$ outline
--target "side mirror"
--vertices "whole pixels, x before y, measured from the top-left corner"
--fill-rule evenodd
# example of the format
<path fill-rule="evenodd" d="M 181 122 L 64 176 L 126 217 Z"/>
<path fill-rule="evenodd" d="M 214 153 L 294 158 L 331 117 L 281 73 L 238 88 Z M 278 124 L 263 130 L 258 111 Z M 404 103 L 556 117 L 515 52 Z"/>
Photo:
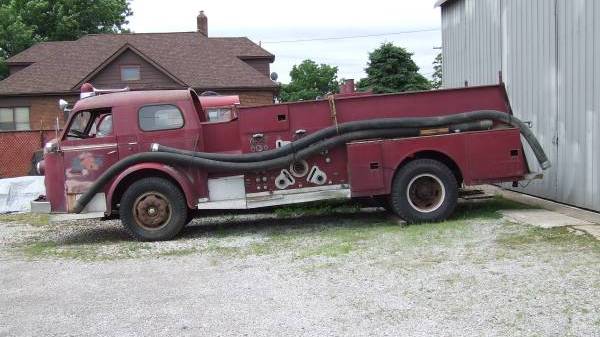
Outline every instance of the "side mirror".
<path fill-rule="evenodd" d="M 59 108 L 64 112 L 67 112 L 68 102 L 66 100 L 62 99 L 60 99 L 58 103 L 59 104 Z"/>

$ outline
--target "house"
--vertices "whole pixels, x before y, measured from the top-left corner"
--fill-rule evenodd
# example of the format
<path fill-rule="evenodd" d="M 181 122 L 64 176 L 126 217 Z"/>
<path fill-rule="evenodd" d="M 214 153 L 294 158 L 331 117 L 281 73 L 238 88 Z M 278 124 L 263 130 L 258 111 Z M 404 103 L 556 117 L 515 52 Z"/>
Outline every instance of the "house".
<path fill-rule="evenodd" d="M 78 99 L 81 84 L 89 82 L 98 88 L 121 88 L 128 87 L 132 90 L 147 90 L 193 88 L 198 92 L 214 91 L 220 94 L 239 94 L 242 106 L 271 104 L 278 87 L 270 78 L 270 65 L 274 60 L 274 56 L 245 37 L 208 37 L 207 17 L 201 11 L 197 18 L 197 32 L 86 35 L 75 41 L 42 42 L 8 59 L 10 76 L 0 82 L 0 154 L 0 178 L 26 174 L 31 165 L 32 148 L 40 148 L 40 139 L 49 138 L 52 133 L 41 134 L 36 130 L 50 130 L 55 128 L 57 118 L 61 126 L 65 117 L 58 107 L 58 100 L 62 98 L 73 104 Z"/>
<path fill-rule="evenodd" d="M 600 42 L 600 26 L 596 23 L 600 17 L 600 7 L 597 0 L 542 0 L 534 1 L 512 0 L 441 0 L 436 4 L 441 6 L 442 18 L 443 64 L 443 87 L 483 85 L 498 83 L 500 75 L 505 83 L 514 114 L 525 121 L 531 121 L 533 129 L 553 164 L 553 168 L 544 172 L 545 178 L 516 189 L 522 192 L 580 207 L 600 211 L 600 121 Z"/>

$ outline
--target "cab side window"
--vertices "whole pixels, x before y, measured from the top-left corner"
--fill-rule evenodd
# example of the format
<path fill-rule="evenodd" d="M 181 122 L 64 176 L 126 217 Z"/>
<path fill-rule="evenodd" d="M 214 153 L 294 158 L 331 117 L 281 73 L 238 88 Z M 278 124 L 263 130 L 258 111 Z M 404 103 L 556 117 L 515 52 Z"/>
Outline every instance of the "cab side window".
<path fill-rule="evenodd" d="M 100 117 L 98 121 L 98 124 L 96 128 L 96 137 L 105 137 L 111 135 L 112 135 L 112 115 L 108 114 Z"/>
<path fill-rule="evenodd" d="M 182 112 L 174 105 L 168 105 L 151 105 L 142 107 L 139 111 L 139 125 L 141 130 L 146 131 L 169 130 L 182 128 L 184 124 L 184 120 Z"/>
<path fill-rule="evenodd" d="M 208 121 L 211 122 L 229 121 L 232 119 L 231 108 L 209 108 L 207 109 Z"/>

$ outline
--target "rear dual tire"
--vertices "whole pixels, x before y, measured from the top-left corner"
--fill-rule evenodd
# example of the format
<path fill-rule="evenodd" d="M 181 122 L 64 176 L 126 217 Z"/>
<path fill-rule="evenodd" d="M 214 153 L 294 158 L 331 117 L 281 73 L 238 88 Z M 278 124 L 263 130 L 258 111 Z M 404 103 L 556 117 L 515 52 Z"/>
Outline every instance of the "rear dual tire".
<path fill-rule="evenodd" d="M 399 169 L 394 178 L 389 199 L 389 206 L 394 213 L 409 223 L 415 223 L 436 222 L 446 220 L 452 213 L 456 206 L 458 198 L 458 186 L 456 178 L 451 170 L 444 164 L 438 161 L 430 159 L 417 159 L 408 163 Z"/>

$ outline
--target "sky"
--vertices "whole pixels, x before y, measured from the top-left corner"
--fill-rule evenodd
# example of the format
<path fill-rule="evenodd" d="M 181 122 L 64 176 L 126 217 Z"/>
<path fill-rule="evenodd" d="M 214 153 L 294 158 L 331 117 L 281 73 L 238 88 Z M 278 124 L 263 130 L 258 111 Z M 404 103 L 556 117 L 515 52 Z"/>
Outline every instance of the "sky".
<path fill-rule="evenodd" d="M 276 56 L 270 69 L 279 75 L 278 81 L 288 84 L 291 67 L 308 59 L 338 67 L 338 78 L 359 79 L 366 76 L 364 70 L 368 61 L 368 54 L 384 42 L 391 42 L 414 53 L 413 59 L 421 69 L 420 73 L 430 78 L 433 71 L 432 62 L 439 51 L 433 48 L 441 46 L 440 9 L 434 7 L 434 0 L 317 1 L 313 0 L 293 1 L 242 1 L 220 0 L 213 1 L 179 0 L 158 1 L 154 0 L 133 0 L 131 6 L 134 14 L 129 19 L 129 28 L 135 33 L 196 31 L 196 16 L 203 9 L 208 18 L 208 35 L 214 37 L 227 37 L 246 36 Z M 335 38 L 321 41 L 297 41 L 297 40 Z M 340 37 L 355 37 L 346 39 L 336 39 Z M 378 35 L 366 37 L 355 36 Z"/>

